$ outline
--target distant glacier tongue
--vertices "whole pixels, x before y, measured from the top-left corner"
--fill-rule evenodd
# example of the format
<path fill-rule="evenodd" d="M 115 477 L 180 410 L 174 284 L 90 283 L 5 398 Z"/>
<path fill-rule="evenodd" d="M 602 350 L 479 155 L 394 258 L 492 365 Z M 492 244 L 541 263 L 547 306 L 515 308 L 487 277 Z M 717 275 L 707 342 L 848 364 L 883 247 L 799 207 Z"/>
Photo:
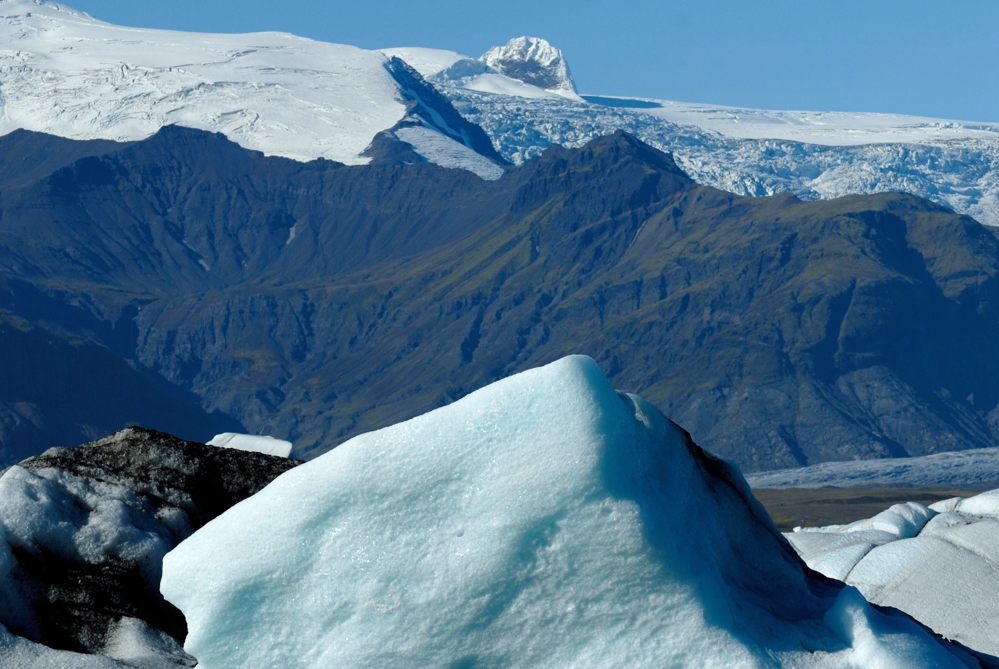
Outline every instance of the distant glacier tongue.
<path fill-rule="evenodd" d="M 742 478 L 732 467 L 701 452 L 685 434 L 640 398 L 615 393 L 592 359 L 575 356 L 502 380 L 453 404 L 410 421 L 360 437 L 276 479 L 271 485 L 209 524 L 166 556 L 161 590 L 184 611 L 190 630 L 186 646 L 203 667 L 660 667 L 807 666 L 920 667 L 975 666 L 971 656 L 936 639 L 902 615 L 874 611 L 855 591 L 808 573 L 750 495 Z"/>

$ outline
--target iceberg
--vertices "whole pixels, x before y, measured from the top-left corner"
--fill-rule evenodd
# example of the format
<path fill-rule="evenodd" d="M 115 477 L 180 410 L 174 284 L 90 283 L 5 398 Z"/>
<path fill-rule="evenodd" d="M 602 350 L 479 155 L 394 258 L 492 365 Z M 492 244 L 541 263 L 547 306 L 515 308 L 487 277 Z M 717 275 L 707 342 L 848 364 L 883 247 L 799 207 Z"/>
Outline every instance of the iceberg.
<path fill-rule="evenodd" d="M 799 528 L 786 536 L 810 568 L 854 586 L 870 601 L 902 610 L 945 637 L 984 653 L 999 654 L 999 603 L 992 594 L 999 590 L 999 489 L 966 498 L 951 498 L 926 506 L 912 502 L 896 505 L 872 518 L 848 524 L 815 528 Z"/>
<path fill-rule="evenodd" d="M 165 556 L 161 592 L 186 615 L 189 631 L 185 646 L 203 669 L 226 667 L 775 667 L 935 667 L 980 666 L 974 654 L 939 639 L 904 614 L 872 608 L 856 590 L 809 571 L 772 523 L 734 467 L 703 452 L 688 435 L 640 397 L 615 392 L 592 359 L 574 356 L 505 379 L 424 416 L 359 437 L 278 477 L 263 490 L 207 524 Z"/>

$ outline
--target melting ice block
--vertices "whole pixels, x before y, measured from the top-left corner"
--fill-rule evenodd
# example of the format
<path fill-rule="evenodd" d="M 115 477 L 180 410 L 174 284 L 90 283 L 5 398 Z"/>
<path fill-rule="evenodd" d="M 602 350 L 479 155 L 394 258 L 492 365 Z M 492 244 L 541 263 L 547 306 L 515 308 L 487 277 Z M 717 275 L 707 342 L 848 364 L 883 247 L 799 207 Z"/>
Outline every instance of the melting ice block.
<path fill-rule="evenodd" d="M 802 666 L 925 667 L 978 666 L 965 650 L 945 644 L 903 615 L 873 610 L 857 591 L 807 571 L 762 510 L 735 469 L 701 451 L 686 435 L 641 398 L 615 393 L 592 359 L 576 356 L 505 379 L 435 412 L 355 439 L 287 473 L 192 536 L 166 557 L 161 590 L 184 613 L 190 627 L 186 647 L 204 669 L 227 667 L 666 667 Z"/>
<path fill-rule="evenodd" d="M 293 447 L 291 442 L 269 436 L 253 435 L 227 432 L 216 435 L 206 443 L 213 446 L 229 448 L 246 451 L 257 452 L 278 457 L 289 457 Z"/>
<path fill-rule="evenodd" d="M 999 489 L 965 499 L 953 498 L 935 503 L 928 507 L 915 503 L 897 504 L 871 518 L 846 525 L 799 529 L 787 536 L 794 547 L 810 567 L 828 576 L 840 579 L 858 588 L 870 601 L 904 611 L 939 633 L 984 653 L 999 654 L 999 602 L 994 595 L 999 586 Z"/>

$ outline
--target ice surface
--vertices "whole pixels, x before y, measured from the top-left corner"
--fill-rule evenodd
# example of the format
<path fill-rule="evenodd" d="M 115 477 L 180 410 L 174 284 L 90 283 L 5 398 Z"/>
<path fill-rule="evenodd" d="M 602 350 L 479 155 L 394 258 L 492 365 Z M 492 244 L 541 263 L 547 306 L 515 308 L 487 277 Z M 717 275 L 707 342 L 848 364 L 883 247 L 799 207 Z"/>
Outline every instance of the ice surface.
<path fill-rule="evenodd" d="M 0 667 L 12 669 L 134 669 L 135 665 L 121 663 L 110 658 L 53 649 L 12 634 L 0 624 Z M 154 666 L 149 669 L 159 669 Z"/>
<path fill-rule="evenodd" d="M 124 616 L 109 633 L 102 651 L 103 655 L 125 663 L 129 666 L 140 667 L 144 669 L 174 669 L 185 666 L 192 666 L 190 657 L 186 655 L 179 643 L 164 632 L 152 628 L 140 619 Z"/>
<path fill-rule="evenodd" d="M 904 539 L 916 536 L 922 529 L 929 519 L 937 514 L 920 503 L 908 502 L 895 505 L 871 518 L 854 522 L 843 528 L 847 532 L 875 530 L 889 534 L 893 539 Z"/>
<path fill-rule="evenodd" d="M 290 442 L 269 436 L 254 435 L 227 432 L 216 435 L 206 443 L 209 445 L 247 451 L 257 452 L 279 457 L 289 457 L 294 445 Z"/>
<path fill-rule="evenodd" d="M 200 660 L 199 667 L 604 667 L 772 667 L 927 667 L 972 666 L 970 658 L 932 638 L 906 617 L 873 610 L 855 590 L 816 579 L 796 559 L 734 468 L 703 453 L 644 399 L 615 393 L 592 359 L 574 356 L 500 381 L 435 412 L 355 439 L 282 476 L 193 535 L 165 558 L 161 591 L 184 612 L 190 628 L 185 648 Z"/>
<path fill-rule="evenodd" d="M 871 601 L 903 610 L 944 636 L 989 654 L 999 654 L 999 603 L 994 596 L 999 587 L 999 490 L 962 500 L 956 498 L 926 507 L 913 503 L 898 505 L 870 519 L 842 526 L 800 529 L 788 535 L 788 539 L 811 568 L 856 586 Z"/>
<path fill-rule="evenodd" d="M 807 467 L 749 474 L 747 478 L 754 488 L 845 487 L 947 487 L 961 489 L 982 489 L 999 484 L 999 448 L 984 448 L 914 457 L 823 463 Z"/>
<path fill-rule="evenodd" d="M 444 167 L 462 169 L 473 172 L 485 180 L 498 180 L 504 173 L 503 168 L 465 145 L 454 142 L 440 133 L 423 127 L 409 126 L 394 131 L 397 137 L 412 146 L 417 153 Z"/>
<path fill-rule="evenodd" d="M 956 506 L 956 510 L 963 513 L 979 516 L 988 516 L 999 518 L 999 489 L 990 491 L 959 501 Z"/>

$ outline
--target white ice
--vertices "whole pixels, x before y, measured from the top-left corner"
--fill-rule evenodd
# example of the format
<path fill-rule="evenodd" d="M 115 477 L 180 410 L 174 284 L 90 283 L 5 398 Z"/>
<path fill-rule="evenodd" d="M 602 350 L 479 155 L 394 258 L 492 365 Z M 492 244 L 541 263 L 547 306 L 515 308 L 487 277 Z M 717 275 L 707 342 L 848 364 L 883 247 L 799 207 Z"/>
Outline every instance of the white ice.
<path fill-rule="evenodd" d="M 786 536 L 808 565 L 820 572 L 855 586 L 872 602 L 902 609 L 943 636 L 989 654 L 999 654 L 999 603 L 994 596 L 999 586 L 999 490 L 964 499 L 955 498 L 936 503 L 928 507 L 915 503 L 896 505 L 872 518 L 845 525 L 820 528 L 800 528 Z"/>
<path fill-rule="evenodd" d="M 111 658 L 53 649 L 10 633 L 7 629 L 0 625 L 0 667 L 12 669 L 133 669 L 136 665 L 122 663 Z M 151 667 L 148 669 L 159 669 L 159 667 Z"/>
<path fill-rule="evenodd" d="M 185 648 L 207 669 L 226 667 L 666 667 L 948 667 L 974 664 L 960 651 L 946 647 L 904 616 L 876 611 L 853 589 L 833 587 L 807 573 L 733 468 L 704 454 L 642 398 L 615 393 L 592 359 L 576 356 L 508 378 L 429 414 L 355 439 L 291 471 L 201 529 L 166 557 L 161 591 L 184 612 L 190 629 Z"/>
<path fill-rule="evenodd" d="M 294 445 L 289 441 L 276 438 L 271 436 L 242 434 L 238 433 L 227 432 L 216 435 L 206 443 L 212 446 L 222 447 L 245 451 L 257 452 L 278 457 L 289 457 Z"/>

